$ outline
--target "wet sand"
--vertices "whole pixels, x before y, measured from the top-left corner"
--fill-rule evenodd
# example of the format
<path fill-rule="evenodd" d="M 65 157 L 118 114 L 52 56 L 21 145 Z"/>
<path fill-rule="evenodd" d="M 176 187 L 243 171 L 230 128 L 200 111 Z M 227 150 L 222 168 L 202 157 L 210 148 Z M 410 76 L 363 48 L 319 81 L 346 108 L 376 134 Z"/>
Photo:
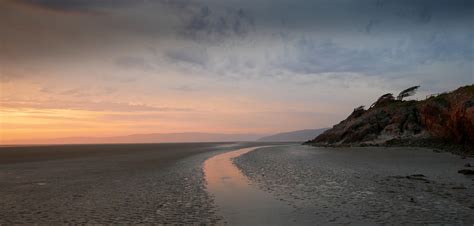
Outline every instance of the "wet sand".
<path fill-rule="evenodd" d="M 293 207 L 292 217 L 297 225 L 305 225 L 335 223 L 378 224 L 382 223 L 397 224 L 425 223 L 474 224 L 474 177 L 457 173 L 467 163 L 474 165 L 473 158 L 464 159 L 449 153 L 435 153 L 429 149 L 412 148 L 323 148 L 295 145 L 258 149 L 233 159 L 237 167 L 261 189 Z"/>
<path fill-rule="evenodd" d="M 220 222 L 221 218 L 216 212 L 212 199 L 206 191 L 202 166 L 203 162 L 208 158 L 219 153 L 259 145 L 252 143 L 198 143 L 190 144 L 73 145 L 42 146 L 28 147 L 0 147 L 0 223 L 211 223 Z"/>
<path fill-rule="evenodd" d="M 78 145 L 29 147 L 0 147 L 0 223 L 185 223 L 228 223 L 232 225 L 244 224 L 285 224 L 308 225 L 331 223 L 358 223 L 362 224 L 385 223 L 431 223 L 474 224 L 474 177 L 457 173 L 467 163 L 474 165 L 473 158 L 466 159 L 447 153 L 435 153 L 430 150 L 413 148 L 320 148 L 297 145 L 283 145 L 254 149 L 244 149 L 264 145 L 257 143 L 201 143 L 191 144 Z"/>

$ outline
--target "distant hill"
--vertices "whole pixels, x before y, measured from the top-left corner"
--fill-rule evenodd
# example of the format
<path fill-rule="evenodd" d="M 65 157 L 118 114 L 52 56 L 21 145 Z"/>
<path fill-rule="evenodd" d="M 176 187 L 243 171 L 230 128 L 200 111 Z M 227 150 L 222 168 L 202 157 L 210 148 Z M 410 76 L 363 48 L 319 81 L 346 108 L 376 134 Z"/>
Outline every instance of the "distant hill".
<path fill-rule="evenodd" d="M 163 133 L 141 134 L 128 135 L 124 136 L 104 137 L 71 137 L 48 139 L 31 139 L 4 141 L 3 144 L 90 144 L 113 143 L 169 143 L 192 142 L 219 142 L 242 141 L 254 141 L 262 136 L 258 134 L 228 134 L 206 133 L 188 132 L 186 133 Z"/>
<path fill-rule="evenodd" d="M 320 129 L 312 129 L 300 130 L 288 132 L 280 133 L 260 138 L 258 141 L 267 142 L 277 142 L 296 141 L 294 142 L 306 141 L 310 140 L 327 130 L 329 128 L 322 128 Z"/>
<path fill-rule="evenodd" d="M 391 94 L 385 94 L 367 110 L 362 106 L 357 108 L 344 120 L 307 143 L 316 146 L 356 146 L 379 145 L 414 146 L 431 147 L 443 149 L 453 152 L 469 153 L 474 154 L 474 85 L 468 85 L 451 92 L 428 96 L 425 100 L 411 100 L 407 101 L 390 98 Z"/>

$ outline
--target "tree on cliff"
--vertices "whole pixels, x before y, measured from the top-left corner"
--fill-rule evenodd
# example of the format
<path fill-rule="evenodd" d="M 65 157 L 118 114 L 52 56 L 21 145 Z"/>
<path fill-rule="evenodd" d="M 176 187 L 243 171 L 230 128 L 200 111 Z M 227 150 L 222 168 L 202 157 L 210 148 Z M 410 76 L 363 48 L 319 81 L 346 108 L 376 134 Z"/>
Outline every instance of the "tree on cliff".
<path fill-rule="evenodd" d="M 392 93 L 389 93 L 385 94 L 378 98 L 376 102 L 375 102 L 369 107 L 372 108 L 376 106 L 381 104 L 390 102 L 394 101 L 394 97 Z"/>
<path fill-rule="evenodd" d="M 398 98 L 396 99 L 401 101 L 406 97 L 414 95 L 416 92 L 416 90 L 421 86 L 415 86 L 411 87 L 402 91 L 397 97 Z"/>

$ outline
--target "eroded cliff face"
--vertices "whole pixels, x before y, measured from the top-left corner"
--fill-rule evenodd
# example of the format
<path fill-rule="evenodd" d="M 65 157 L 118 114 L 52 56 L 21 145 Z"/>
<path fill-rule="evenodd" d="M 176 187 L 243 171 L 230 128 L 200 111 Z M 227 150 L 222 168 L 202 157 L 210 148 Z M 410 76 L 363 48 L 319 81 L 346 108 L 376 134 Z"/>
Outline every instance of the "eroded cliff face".
<path fill-rule="evenodd" d="M 440 138 L 460 144 L 474 144 L 474 86 L 467 87 L 463 87 L 449 94 L 443 94 L 419 103 L 418 109 L 422 125 L 433 137 Z"/>
<path fill-rule="evenodd" d="M 357 109 L 347 118 L 314 139 L 307 142 L 307 144 L 322 145 L 374 145 L 397 144 L 410 144 L 418 146 L 428 146 L 430 142 L 459 145 L 468 148 L 474 146 L 474 85 L 459 88 L 452 92 L 438 95 L 422 101 L 394 101 L 373 107 L 367 110 Z"/>

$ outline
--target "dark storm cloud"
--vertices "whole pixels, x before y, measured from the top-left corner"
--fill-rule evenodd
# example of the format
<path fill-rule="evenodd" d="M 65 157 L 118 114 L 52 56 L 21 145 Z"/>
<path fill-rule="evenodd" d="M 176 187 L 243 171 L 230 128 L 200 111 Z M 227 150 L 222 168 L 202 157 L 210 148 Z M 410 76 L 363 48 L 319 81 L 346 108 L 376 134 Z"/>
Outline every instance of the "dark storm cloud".
<path fill-rule="evenodd" d="M 249 13 L 240 8 L 236 10 L 232 9 L 226 9 L 216 13 L 207 6 L 201 6 L 195 13 L 194 11 L 184 27 L 182 34 L 188 38 L 200 40 L 204 38 L 221 39 L 230 36 L 244 36 L 254 29 L 254 19 Z"/>
<path fill-rule="evenodd" d="M 283 29 L 316 29 L 321 31 L 330 30 L 343 31 L 349 28 L 357 27 L 368 32 L 385 25 L 390 25 L 391 29 L 399 30 L 408 27 L 403 21 L 408 21 L 415 24 L 427 24 L 434 20 L 455 22 L 471 20 L 471 27 L 474 13 L 474 1 L 468 0 L 363 0 L 359 1 L 345 0 L 302 0 L 298 1 L 280 0 L 243 1 L 232 0 L 223 2 L 210 0 L 199 0 L 195 1 L 183 0 L 151 0 L 147 1 L 143 0 L 16 0 L 16 2 L 53 10 L 69 12 L 78 12 L 97 11 L 118 8 L 124 8 L 135 5 L 144 4 L 154 5 L 156 9 L 145 13 L 166 13 L 167 8 L 174 8 L 176 14 L 183 19 L 184 24 L 180 33 L 191 38 L 205 38 L 211 36 L 233 35 L 242 36 L 256 29 L 256 23 L 262 29 L 276 30 Z M 150 25 L 147 30 L 155 30 L 154 26 Z"/>
<path fill-rule="evenodd" d="M 432 22 L 451 23 L 465 22 L 474 19 L 474 1 L 464 0 L 365 0 L 358 1 L 344 0 L 321 0 L 313 1 L 309 0 L 299 1 L 277 0 L 263 0 L 250 2 L 234 1 L 227 1 L 225 6 L 236 8 L 241 7 L 252 15 L 255 15 L 255 21 L 259 29 L 273 30 L 276 31 L 284 29 L 304 31 L 313 30 L 323 32 L 330 31 L 345 32 L 349 32 L 355 28 L 369 31 L 380 27 L 389 26 L 383 32 L 397 32 L 415 29 L 412 26 L 421 26 Z"/>
<path fill-rule="evenodd" d="M 357 48 L 345 47 L 331 41 L 320 41 L 308 38 L 303 38 L 295 42 L 291 46 L 294 50 L 291 56 L 283 55 L 275 62 L 274 66 L 285 69 L 294 73 L 305 74 L 333 72 L 353 72 L 378 75 L 390 72 L 396 72 L 410 70 L 421 65 L 428 64 L 435 62 L 454 61 L 474 61 L 474 31 L 469 34 L 463 35 L 451 35 L 443 33 L 436 33 L 426 38 L 419 38 L 415 37 L 397 42 L 393 43 L 388 42 L 383 46 L 375 48 Z"/>
<path fill-rule="evenodd" d="M 432 14 L 444 14 L 455 17 L 464 16 L 473 13 L 474 1 L 468 0 L 377 0 L 375 5 L 379 8 L 384 9 L 384 8 L 392 10 L 401 16 L 406 15 L 413 12 L 422 20 L 428 20 Z"/>
<path fill-rule="evenodd" d="M 122 7 L 129 6 L 143 2 L 142 0 L 17 0 L 17 2 L 30 5 L 35 6 L 46 9 L 57 10 L 55 11 L 76 12 L 87 12 L 110 8 Z"/>
<path fill-rule="evenodd" d="M 373 29 L 382 28 L 383 32 L 389 32 L 390 29 L 396 32 L 402 31 L 410 31 L 416 29 L 426 29 L 425 25 L 434 23 L 434 26 L 458 25 L 472 27 L 474 18 L 474 1 L 466 0 L 455 0 L 451 1 L 445 0 L 377 0 L 374 8 L 372 7 L 366 12 L 370 17 L 370 18 L 366 25 L 366 30 L 369 34 Z M 389 29 L 383 29 L 383 27 L 387 28 Z"/>
<path fill-rule="evenodd" d="M 118 9 L 104 17 L 75 17 L 69 20 L 56 22 L 56 15 L 50 16 L 49 21 L 40 16 L 30 22 L 32 28 L 45 27 L 36 32 L 44 32 L 43 36 L 30 37 L 22 33 L 16 37 L 9 35 L 0 38 L 11 53 L 26 52 L 17 58 L 35 61 L 49 57 L 53 58 L 55 51 L 73 56 L 83 52 L 87 55 L 95 51 L 106 52 L 120 47 L 126 50 L 147 44 L 154 48 L 153 59 L 149 56 L 113 56 L 115 65 L 122 69 L 137 69 L 166 68 L 171 70 L 185 68 L 199 68 L 203 74 L 244 78 L 271 76 L 277 77 L 287 72 L 295 74 L 313 74 L 331 72 L 352 72 L 385 77 L 387 72 L 398 73 L 410 72 L 424 65 L 440 63 L 473 63 L 474 17 L 474 0 L 326 0 L 265 0 L 253 1 L 231 0 L 226 1 L 204 0 L 191 1 L 185 0 L 94 0 L 17 0 L 22 3 L 65 12 L 93 12 L 111 9 Z M 8 34 L 21 31 L 15 27 L 23 27 L 27 22 L 15 23 L 13 13 L 4 19 L 0 11 L 0 24 L 12 29 Z M 162 56 L 165 62 L 158 67 L 156 60 Z M 14 59 L 5 55 L 5 59 Z"/>

